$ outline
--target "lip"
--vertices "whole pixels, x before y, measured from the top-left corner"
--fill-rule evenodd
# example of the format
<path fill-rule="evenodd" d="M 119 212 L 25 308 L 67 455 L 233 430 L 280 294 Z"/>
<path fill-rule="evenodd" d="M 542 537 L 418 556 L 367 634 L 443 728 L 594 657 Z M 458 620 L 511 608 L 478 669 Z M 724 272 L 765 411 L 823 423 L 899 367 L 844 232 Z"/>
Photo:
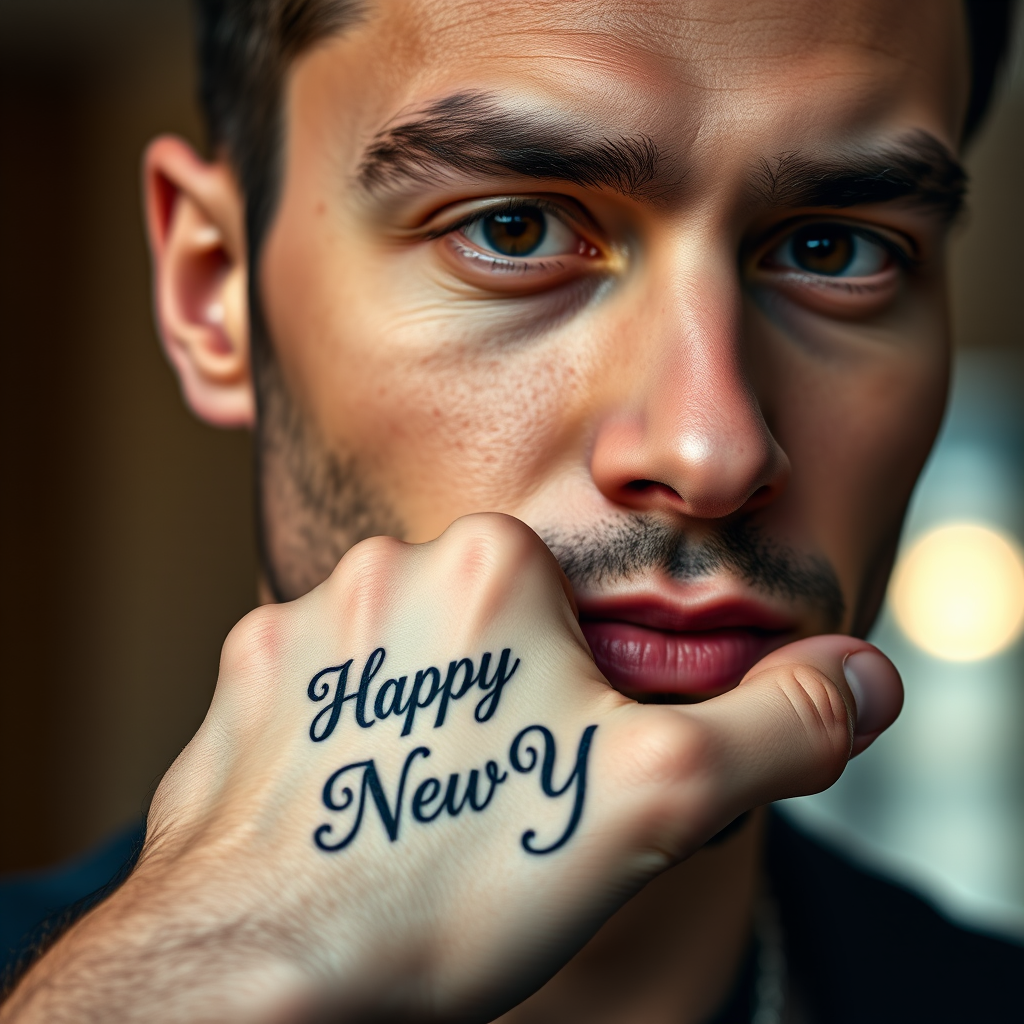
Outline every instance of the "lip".
<path fill-rule="evenodd" d="M 688 605 L 648 598 L 591 600 L 579 599 L 581 628 L 602 673 L 619 692 L 640 700 L 707 698 L 734 688 L 752 666 L 771 651 L 796 638 L 796 623 L 761 602 L 731 599 Z"/>

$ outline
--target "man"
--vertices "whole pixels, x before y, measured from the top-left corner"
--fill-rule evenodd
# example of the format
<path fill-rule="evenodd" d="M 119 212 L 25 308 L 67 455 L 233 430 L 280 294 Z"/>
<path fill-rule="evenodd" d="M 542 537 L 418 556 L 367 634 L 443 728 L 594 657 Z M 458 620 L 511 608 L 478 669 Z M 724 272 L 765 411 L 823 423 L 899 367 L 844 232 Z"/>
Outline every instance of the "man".
<path fill-rule="evenodd" d="M 216 147 L 209 163 L 176 138 L 154 142 L 145 163 L 160 332 L 190 408 L 207 421 L 257 430 L 265 604 L 231 632 L 209 717 L 158 788 L 136 870 L 41 958 L 9 1000 L 3 1020 L 228 1020 L 413 1019 L 634 1021 L 917 1019 L 994 1019 L 1008 1007 L 1010 949 L 954 930 L 908 897 L 863 879 L 767 824 L 764 803 L 824 787 L 897 716 L 902 696 L 893 667 L 864 640 L 883 593 L 905 505 L 941 418 L 948 374 L 943 243 L 965 188 L 954 154 L 976 113 L 964 6 L 957 0 L 641 3 L 268 0 L 202 4 L 203 97 Z M 861 944 L 900 949 L 906 993 L 889 990 L 843 947 L 846 919 Z M 921 946 L 940 974 L 928 991 L 914 962 Z"/>

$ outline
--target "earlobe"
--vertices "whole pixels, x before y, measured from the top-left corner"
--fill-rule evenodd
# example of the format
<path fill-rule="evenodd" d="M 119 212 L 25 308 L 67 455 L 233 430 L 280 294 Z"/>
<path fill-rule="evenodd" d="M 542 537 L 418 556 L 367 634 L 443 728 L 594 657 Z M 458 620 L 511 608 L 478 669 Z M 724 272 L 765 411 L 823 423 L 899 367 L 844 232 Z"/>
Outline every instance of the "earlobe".
<path fill-rule="evenodd" d="M 147 227 L 153 262 L 155 308 L 161 338 L 167 356 L 175 370 L 188 405 L 197 416 L 214 425 L 226 427 L 251 426 L 255 423 L 255 401 L 250 367 L 246 253 L 242 195 L 229 168 L 224 163 L 203 161 L 185 141 L 172 137 L 161 137 L 149 145 L 143 162 Z"/>

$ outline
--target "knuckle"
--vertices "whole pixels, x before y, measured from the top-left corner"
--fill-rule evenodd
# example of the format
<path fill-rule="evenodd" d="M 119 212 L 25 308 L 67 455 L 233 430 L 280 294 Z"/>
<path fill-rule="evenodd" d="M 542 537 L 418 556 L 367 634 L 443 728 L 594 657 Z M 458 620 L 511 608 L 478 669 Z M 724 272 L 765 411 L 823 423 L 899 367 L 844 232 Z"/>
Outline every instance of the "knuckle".
<path fill-rule="evenodd" d="M 526 557 L 544 546 L 532 529 L 520 520 L 512 516 L 501 513 L 477 513 L 460 518 L 451 527 L 452 537 L 466 544 L 477 544 L 496 553 L 512 554 Z"/>
<path fill-rule="evenodd" d="M 505 583 L 529 568 L 531 562 L 542 557 L 551 557 L 543 543 L 529 527 L 514 517 L 498 513 L 480 513 L 456 520 L 445 539 L 454 544 L 454 553 L 449 549 L 449 562 L 462 584 L 478 584 Z"/>
<path fill-rule="evenodd" d="M 381 567 L 390 567 L 400 552 L 405 546 L 402 542 L 393 537 L 381 535 L 364 539 L 352 546 L 342 557 L 331 577 L 347 581 L 351 578 L 380 571 Z"/>
<path fill-rule="evenodd" d="M 333 594 L 343 593 L 348 600 L 360 605 L 382 598 L 388 593 L 398 569 L 397 562 L 400 554 L 407 546 L 394 538 L 382 536 L 366 539 L 353 546 L 343 557 L 331 578 Z"/>
<path fill-rule="evenodd" d="M 629 781 L 661 784 L 676 784 L 704 774 L 712 763 L 715 755 L 713 737 L 703 723 L 676 711 L 666 710 L 659 714 L 645 714 L 641 727 L 634 729 L 624 744 L 620 769 Z"/>
<path fill-rule="evenodd" d="M 248 675 L 280 660 L 285 639 L 283 616 L 280 608 L 271 604 L 254 609 L 245 616 L 232 628 L 224 642 L 221 654 L 221 676 Z"/>
<path fill-rule="evenodd" d="M 614 768 L 629 797 L 627 806 L 623 808 L 623 829 L 641 844 L 662 851 L 671 863 L 692 845 L 693 837 L 703 835 L 707 821 L 712 820 L 720 802 L 720 753 L 712 730 L 702 721 L 672 709 L 653 714 L 648 705 L 640 722 L 624 736 Z"/>

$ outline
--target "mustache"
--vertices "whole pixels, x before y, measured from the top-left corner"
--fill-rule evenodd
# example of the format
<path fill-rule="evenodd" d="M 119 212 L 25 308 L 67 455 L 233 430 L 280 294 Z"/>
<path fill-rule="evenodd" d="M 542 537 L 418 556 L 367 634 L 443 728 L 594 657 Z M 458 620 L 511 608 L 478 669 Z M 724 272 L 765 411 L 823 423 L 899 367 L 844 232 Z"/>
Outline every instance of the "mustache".
<path fill-rule="evenodd" d="M 682 583 L 723 573 L 732 573 L 762 594 L 807 602 L 824 612 L 829 629 L 837 629 L 844 616 L 845 604 L 836 572 L 826 559 L 788 547 L 767 536 L 761 527 L 745 518 L 718 525 L 712 533 L 698 538 L 653 516 L 635 515 L 621 522 L 605 522 L 583 533 L 556 529 L 539 532 L 575 588 L 630 579 L 645 572 L 659 571 Z"/>

